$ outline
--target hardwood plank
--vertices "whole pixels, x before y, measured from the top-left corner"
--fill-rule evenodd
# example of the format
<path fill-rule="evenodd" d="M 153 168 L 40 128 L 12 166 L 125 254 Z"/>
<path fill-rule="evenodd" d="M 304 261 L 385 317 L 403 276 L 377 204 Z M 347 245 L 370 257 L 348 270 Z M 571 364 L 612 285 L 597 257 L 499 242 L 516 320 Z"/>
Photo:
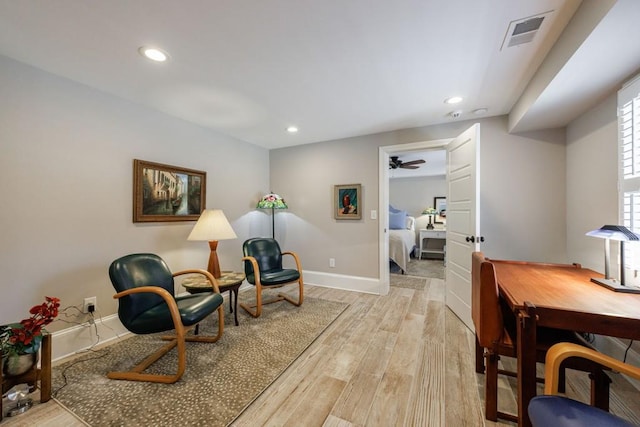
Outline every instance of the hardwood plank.
<path fill-rule="evenodd" d="M 369 427 L 380 427 L 403 426 L 406 414 L 407 403 L 411 397 L 410 392 L 411 392 L 412 376 L 406 375 L 389 374 L 385 373 L 376 392 L 375 396 L 372 403 L 371 410 L 367 419 L 365 425 Z"/>
<path fill-rule="evenodd" d="M 372 406 L 375 394 L 382 379 L 382 373 L 375 374 L 363 372 L 357 372 L 345 387 L 341 396 L 340 396 L 331 412 L 332 415 L 339 418 L 350 422 L 356 425 L 365 425 L 368 416 Z"/>
<path fill-rule="evenodd" d="M 414 426 L 443 426 L 445 421 L 445 378 L 443 374 L 445 367 L 445 351 L 443 343 L 424 342 L 421 347 L 418 357 L 419 362 L 414 381 L 408 407 L 406 424 Z"/>
<path fill-rule="evenodd" d="M 338 397 L 342 392 L 346 384 L 345 382 L 325 375 L 322 375 L 307 391 L 300 399 L 300 403 L 294 411 L 290 413 L 285 423 L 280 423 L 278 418 L 268 421 L 267 425 L 281 425 L 287 427 L 296 427 L 301 425 L 310 427 L 323 425 Z"/>

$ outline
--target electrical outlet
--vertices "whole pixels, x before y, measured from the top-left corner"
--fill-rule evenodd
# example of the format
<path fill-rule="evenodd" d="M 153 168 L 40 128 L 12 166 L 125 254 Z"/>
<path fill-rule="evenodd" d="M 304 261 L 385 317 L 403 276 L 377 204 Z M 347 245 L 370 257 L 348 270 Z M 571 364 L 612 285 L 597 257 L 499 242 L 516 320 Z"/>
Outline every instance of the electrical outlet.
<path fill-rule="evenodd" d="M 97 311 L 97 298 L 98 297 L 94 296 L 92 297 L 84 298 L 83 313 L 89 313 L 89 305 L 93 305 L 94 308 L 93 311 Z"/>
<path fill-rule="evenodd" d="M 335 260 L 334 258 L 330 258 L 329 261 L 329 267 L 331 268 L 335 268 Z"/>

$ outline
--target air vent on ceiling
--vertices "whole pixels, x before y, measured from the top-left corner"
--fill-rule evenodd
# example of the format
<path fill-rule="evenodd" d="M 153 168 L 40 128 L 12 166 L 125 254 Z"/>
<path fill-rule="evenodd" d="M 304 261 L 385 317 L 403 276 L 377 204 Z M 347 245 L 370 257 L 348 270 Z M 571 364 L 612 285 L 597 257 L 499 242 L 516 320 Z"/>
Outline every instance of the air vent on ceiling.
<path fill-rule="evenodd" d="M 550 11 L 542 14 L 518 20 L 511 21 L 501 48 L 501 50 L 506 47 L 511 47 L 532 42 L 541 27 L 544 20 L 552 11 Z"/>

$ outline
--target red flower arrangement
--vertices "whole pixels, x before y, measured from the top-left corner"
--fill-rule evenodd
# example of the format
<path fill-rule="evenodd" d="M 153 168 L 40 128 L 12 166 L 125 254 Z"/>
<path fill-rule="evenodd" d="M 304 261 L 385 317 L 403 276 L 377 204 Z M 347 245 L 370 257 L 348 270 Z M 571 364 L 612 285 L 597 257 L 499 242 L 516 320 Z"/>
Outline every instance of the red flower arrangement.
<path fill-rule="evenodd" d="M 60 299 L 53 297 L 45 297 L 45 302 L 39 305 L 33 306 L 29 311 L 31 317 L 24 319 L 19 323 L 11 324 L 0 326 L 0 344 L 3 354 L 17 354 L 34 353 L 38 351 L 43 335 L 46 331 L 43 327 L 49 324 L 57 317 L 60 304 Z"/>

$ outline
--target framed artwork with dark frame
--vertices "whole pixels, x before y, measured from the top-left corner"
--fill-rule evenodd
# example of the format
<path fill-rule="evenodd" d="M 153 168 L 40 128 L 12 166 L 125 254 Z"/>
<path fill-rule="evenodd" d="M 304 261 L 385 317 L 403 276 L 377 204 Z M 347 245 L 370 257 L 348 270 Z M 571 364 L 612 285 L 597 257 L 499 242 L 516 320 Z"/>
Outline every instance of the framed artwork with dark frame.
<path fill-rule="evenodd" d="M 133 222 L 196 221 L 206 206 L 206 172 L 134 159 L 133 186 Z"/>
<path fill-rule="evenodd" d="M 434 208 L 436 212 L 434 223 L 439 224 L 447 223 L 446 222 L 447 198 L 443 196 L 441 197 L 434 197 Z"/>
<path fill-rule="evenodd" d="M 361 184 L 349 184 L 347 185 L 334 185 L 334 218 L 340 220 L 357 220 L 361 219 L 362 199 L 361 188 Z"/>

